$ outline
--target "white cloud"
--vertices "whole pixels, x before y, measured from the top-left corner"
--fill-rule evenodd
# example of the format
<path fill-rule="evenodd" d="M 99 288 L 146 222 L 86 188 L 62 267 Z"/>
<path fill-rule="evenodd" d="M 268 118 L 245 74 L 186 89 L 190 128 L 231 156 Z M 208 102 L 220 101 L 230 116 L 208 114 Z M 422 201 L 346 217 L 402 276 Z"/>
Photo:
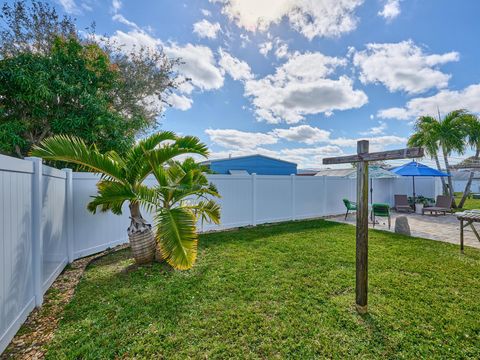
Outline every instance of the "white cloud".
<path fill-rule="evenodd" d="M 268 42 L 260 43 L 259 46 L 259 51 L 262 55 L 266 57 L 270 51 L 271 51 L 273 47 L 273 43 L 270 41 L 266 41 Z"/>
<path fill-rule="evenodd" d="M 253 79 L 253 75 L 250 66 L 246 62 L 234 57 L 220 47 L 219 52 L 220 57 L 219 62 L 220 67 L 235 80 L 239 80 L 243 81 Z"/>
<path fill-rule="evenodd" d="M 399 91 L 405 91 L 411 94 L 421 93 L 432 88 L 443 88 L 447 86 L 451 75 L 439 71 L 437 66 L 450 62 L 459 60 L 459 54 L 456 52 L 428 55 L 410 40 L 397 43 L 375 44 L 367 44 L 367 49 L 362 51 L 354 51 L 354 55 L 353 59 L 354 65 L 360 67 L 360 79 L 364 84 L 373 83 L 381 83 L 387 87 L 390 92 Z"/>
<path fill-rule="evenodd" d="M 286 139 L 290 141 L 302 142 L 310 145 L 321 142 L 327 142 L 330 136 L 330 132 L 328 131 L 307 125 L 299 125 L 301 126 L 291 127 L 287 129 L 274 129 L 271 133 L 278 137 L 282 139 Z"/>
<path fill-rule="evenodd" d="M 80 10 L 78 6 L 75 1 L 76 0 L 58 0 L 58 1 L 63 8 L 66 13 L 73 14 L 79 14 L 80 12 Z"/>
<path fill-rule="evenodd" d="M 324 56 L 320 53 L 294 54 L 286 63 L 276 69 L 276 73 L 257 80 L 250 80 L 245 83 L 245 95 L 251 97 L 257 118 L 272 123 L 278 123 L 284 121 L 288 123 L 296 123 L 304 119 L 305 115 L 322 113 L 329 115 L 334 111 L 358 108 L 367 103 L 368 99 L 365 93 L 360 90 L 354 90 L 352 80 L 346 76 L 342 76 L 337 79 L 330 79 L 325 77 L 334 73 L 335 68 L 346 64 L 346 60 L 333 57 Z"/>
<path fill-rule="evenodd" d="M 133 28 L 141 32 L 142 32 L 139 26 L 135 23 L 127 19 L 122 15 L 117 13 L 118 14 L 113 15 L 112 18 L 113 20 L 121 23 L 128 26 Z"/>
<path fill-rule="evenodd" d="M 373 127 L 366 131 L 362 132 L 360 132 L 360 135 L 383 135 L 388 126 L 387 125 L 385 122 L 381 121 L 380 120 L 378 126 Z"/>
<path fill-rule="evenodd" d="M 247 43 L 249 43 L 251 41 L 248 35 L 249 34 L 240 34 L 241 43 L 241 47 L 244 48 L 246 47 Z"/>
<path fill-rule="evenodd" d="M 357 22 L 354 12 L 363 2 L 363 0 L 250 0 L 210 0 L 210 2 L 219 3 L 222 5 L 222 11 L 231 21 L 235 21 L 237 25 L 250 31 L 266 31 L 271 25 L 280 23 L 283 19 L 287 19 L 293 29 L 299 32 L 310 40 L 317 36 L 332 37 L 340 36 L 341 34 L 352 31 L 356 28 Z"/>
<path fill-rule="evenodd" d="M 385 136 L 367 137 L 363 137 L 360 139 L 369 141 L 372 148 L 376 150 L 382 150 L 384 147 L 392 145 L 402 145 L 407 142 L 407 138 L 391 135 L 383 135 Z M 331 139 L 330 144 L 339 146 L 344 147 L 356 147 L 359 139 L 349 138 L 345 138 L 341 138 Z"/>
<path fill-rule="evenodd" d="M 201 9 L 201 13 L 204 15 L 202 16 L 209 17 L 212 15 L 211 11 L 210 11 L 206 9 Z"/>
<path fill-rule="evenodd" d="M 323 146 L 312 147 L 296 148 L 286 148 L 281 150 L 277 152 L 277 157 L 281 158 L 285 160 L 290 161 L 297 163 L 300 168 L 318 168 L 322 166 L 322 162 L 323 158 L 343 155 L 344 153 L 340 147 L 331 145 L 327 145 Z"/>
<path fill-rule="evenodd" d="M 217 38 L 217 34 L 221 29 L 219 22 L 213 23 L 205 19 L 202 20 L 198 22 L 197 22 L 193 25 L 193 32 L 197 34 L 199 37 L 204 38 L 215 39 Z"/>
<path fill-rule="evenodd" d="M 327 155 L 330 156 L 343 153 L 342 149 L 337 146 L 331 145 L 327 145 L 318 147 L 294 148 L 286 149 L 281 150 L 283 154 L 292 155 L 302 155 L 306 156 L 310 155 L 317 156 L 323 156 Z"/>
<path fill-rule="evenodd" d="M 176 94 L 177 93 L 172 93 L 171 95 L 170 93 L 166 100 L 173 108 L 183 111 L 185 111 L 191 108 L 193 101 L 192 99 L 184 95 Z"/>
<path fill-rule="evenodd" d="M 211 141 L 216 144 L 226 148 L 241 149 L 253 149 L 263 145 L 275 144 L 278 140 L 274 135 L 262 133 L 246 132 L 233 129 L 208 129 L 204 131 L 209 136 Z"/>
<path fill-rule="evenodd" d="M 439 109 L 442 113 L 446 113 L 456 109 L 466 109 L 476 113 L 480 113 L 480 84 L 473 84 L 462 90 L 442 90 L 433 96 L 427 97 L 420 97 L 412 99 L 403 107 L 396 107 L 380 110 L 376 116 L 386 119 L 390 118 L 402 120 L 409 120 L 422 115 L 436 115 Z"/>
<path fill-rule="evenodd" d="M 186 78 L 191 79 L 192 85 L 202 90 L 210 90 L 222 88 L 224 82 L 224 78 L 222 72 L 217 66 L 213 53 L 209 47 L 198 45 L 193 45 L 189 43 L 183 46 L 172 44 L 169 46 L 164 46 L 164 49 L 167 55 L 172 58 L 180 58 L 182 63 L 178 67 L 180 74 Z"/>
<path fill-rule="evenodd" d="M 115 14 L 117 12 L 121 9 L 122 6 L 122 4 L 121 0 L 112 0 L 112 8 Z"/>
<path fill-rule="evenodd" d="M 140 47 L 144 47 L 152 49 L 155 49 L 162 45 L 161 41 L 153 37 L 144 31 L 139 29 L 136 29 L 126 32 L 118 30 L 111 36 L 108 39 L 121 46 L 122 46 L 122 50 L 128 53 Z M 104 36 L 95 35 L 98 41 L 107 40 Z"/>
<path fill-rule="evenodd" d="M 397 17 L 401 13 L 400 4 L 400 0 L 385 0 L 385 2 L 384 6 L 382 10 L 378 12 L 378 15 L 383 17 L 384 18 L 388 21 L 389 21 Z"/>
<path fill-rule="evenodd" d="M 288 47 L 288 46 L 285 42 L 277 47 L 275 51 L 275 55 L 277 59 L 287 58 L 289 56 Z"/>

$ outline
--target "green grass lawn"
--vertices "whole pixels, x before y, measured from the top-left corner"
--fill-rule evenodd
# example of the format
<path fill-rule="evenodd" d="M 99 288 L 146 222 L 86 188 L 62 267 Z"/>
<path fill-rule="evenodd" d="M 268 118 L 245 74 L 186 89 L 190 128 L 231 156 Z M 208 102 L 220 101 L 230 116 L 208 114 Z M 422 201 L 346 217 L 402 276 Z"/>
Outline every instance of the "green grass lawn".
<path fill-rule="evenodd" d="M 47 353 L 48 359 L 159 358 L 171 359 L 210 358 L 232 359 L 311 358 L 438 358 L 480 358 L 480 251 L 468 247 L 464 256 L 459 254 L 458 246 L 377 231 L 370 231 L 370 280 L 369 315 L 359 316 L 354 309 L 355 250 L 355 227 L 318 220 L 286 223 L 227 232 L 202 235 L 198 261 L 193 270 L 185 272 L 167 271 L 159 264 L 131 270 L 126 270 L 133 262 L 127 250 L 108 255 L 90 266 L 78 287 Z"/>
<path fill-rule="evenodd" d="M 471 198 L 466 200 L 464 205 L 462 209 L 454 209 L 457 211 L 468 210 L 475 209 L 479 209 L 480 211 L 480 199 L 475 199 Z M 460 202 L 461 198 L 461 196 L 455 196 L 455 199 L 457 204 Z"/>

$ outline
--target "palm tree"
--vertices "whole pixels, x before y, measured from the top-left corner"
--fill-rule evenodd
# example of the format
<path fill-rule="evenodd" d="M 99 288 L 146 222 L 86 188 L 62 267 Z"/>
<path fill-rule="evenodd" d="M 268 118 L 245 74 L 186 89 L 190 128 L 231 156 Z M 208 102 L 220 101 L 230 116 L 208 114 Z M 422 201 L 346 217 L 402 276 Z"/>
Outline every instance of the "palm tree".
<path fill-rule="evenodd" d="M 32 149 L 31 155 L 54 161 L 62 161 L 79 165 L 82 169 L 96 173 L 101 174 L 101 178 L 97 185 L 98 193 L 87 206 L 88 210 L 94 213 L 99 209 L 103 211 L 110 211 L 115 214 L 122 214 L 123 203 L 128 202 L 131 221 L 128 231 L 129 240 L 133 256 L 138 264 L 147 263 L 153 261 L 156 247 L 154 235 L 151 229 L 151 225 L 144 219 L 141 213 L 141 205 L 144 201 L 143 197 L 149 190 L 143 183 L 147 176 L 152 173 L 152 165 L 157 169 L 163 166 L 178 155 L 195 153 L 204 156 L 208 154 L 207 147 L 198 138 L 189 136 L 179 137 L 172 132 L 164 131 L 152 135 L 136 143 L 129 151 L 121 155 L 113 151 L 102 153 L 93 145 L 88 147 L 82 139 L 63 135 L 57 135 L 46 139 Z"/>
<path fill-rule="evenodd" d="M 448 175 L 449 195 L 454 198 L 453 182 L 451 176 L 451 168 L 449 162 L 448 157 L 453 152 L 458 152 L 459 154 L 463 154 L 465 150 L 465 134 L 464 130 L 465 128 L 464 124 L 470 118 L 470 114 L 466 110 L 460 109 L 462 110 L 456 110 L 449 112 L 442 120 L 439 115 L 438 121 L 434 123 L 430 129 L 433 133 L 433 136 L 439 140 L 439 143 L 442 149 L 446 170 Z M 455 207 L 455 202 L 453 204 Z"/>
<path fill-rule="evenodd" d="M 465 133 L 467 134 L 468 144 L 475 150 L 475 154 L 471 160 L 472 165 L 475 166 L 477 165 L 480 157 L 480 121 L 478 117 L 472 114 L 465 123 Z M 470 192 L 471 185 L 474 175 L 474 170 L 472 169 L 470 173 L 469 177 L 464 190 L 463 195 L 459 204 L 459 207 L 462 208 Z"/>
<path fill-rule="evenodd" d="M 176 161 L 170 161 L 166 167 L 156 165 L 156 156 L 153 152 L 147 157 L 152 166 L 153 174 L 159 184 L 152 189 L 147 189 L 142 199 L 143 205 L 155 214 L 156 240 L 158 245 L 157 259 L 163 259 L 174 268 L 184 270 L 191 268 L 196 259 L 198 238 L 196 228 L 196 223 L 207 221 L 218 224 L 220 220 L 220 207 L 211 198 L 220 196 L 215 186 L 209 182 L 204 173 L 205 169 L 190 158 L 181 163 Z"/>
<path fill-rule="evenodd" d="M 421 131 L 424 132 L 427 142 L 432 144 L 432 146 L 438 146 L 441 148 L 447 173 L 451 175 L 451 167 L 449 163 L 448 156 L 453 152 L 463 153 L 465 149 L 465 122 L 469 120 L 470 114 L 465 110 L 454 110 L 446 115 L 443 119 L 440 116 L 436 119 L 430 116 L 426 116 L 419 118 Z M 448 178 L 448 193 L 453 199 L 453 183 L 450 176 Z"/>
<path fill-rule="evenodd" d="M 438 153 L 439 149 L 439 144 L 438 139 L 434 138 L 432 133 L 429 129 L 430 126 L 438 120 L 430 116 L 420 116 L 416 121 L 414 127 L 415 133 L 411 135 L 408 141 L 408 146 L 413 147 L 421 147 L 425 148 L 426 152 L 433 158 L 439 171 L 442 171 L 441 166 L 439 159 Z M 443 191 L 446 195 L 447 189 L 445 179 L 441 177 Z"/>

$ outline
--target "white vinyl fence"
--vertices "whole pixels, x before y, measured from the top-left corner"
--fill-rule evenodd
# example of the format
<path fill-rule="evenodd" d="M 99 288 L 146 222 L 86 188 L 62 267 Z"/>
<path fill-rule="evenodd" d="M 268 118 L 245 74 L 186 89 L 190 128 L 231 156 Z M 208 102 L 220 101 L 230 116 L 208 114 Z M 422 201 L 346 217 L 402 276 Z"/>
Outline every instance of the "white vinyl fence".
<path fill-rule="evenodd" d="M 73 176 L 71 170 L 62 171 L 42 165 L 40 159 L 22 160 L 0 156 L 0 275 L 0 353 L 4 349 L 33 308 L 42 304 L 44 294 L 69 261 L 74 261 L 69 252 L 72 243 L 69 210 L 72 201 L 67 192 Z"/>
<path fill-rule="evenodd" d="M 454 192 L 459 192 L 463 193 L 465 189 L 466 183 L 467 185 L 467 180 L 453 180 L 453 186 Z M 473 179 L 470 188 L 470 192 L 476 193 L 480 193 L 480 180 L 476 179 Z"/>
<path fill-rule="evenodd" d="M 43 295 L 67 264 L 75 259 L 97 253 L 127 241 L 126 229 L 129 224 L 128 207 L 122 216 L 105 213 L 90 214 L 86 209 L 86 205 L 95 193 L 99 176 L 89 173 L 72 173 L 70 169 L 59 170 L 43 165 L 39 159 L 21 160 L 0 155 L 0 353 L 3 351 L 33 308 L 42 304 Z M 201 231 L 216 230 L 281 221 L 313 218 L 344 213 L 342 198 L 356 200 L 356 179 L 325 177 L 234 175 L 209 175 L 209 180 L 217 186 L 222 198 L 218 200 L 221 206 L 221 225 L 203 224 Z M 374 179 L 373 184 L 373 201 L 393 204 L 393 194 L 412 194 L 411 178 L 390 179 Z M 416 178 L 416 194 L 433 197 L 440 193 L 439 182 L 432 178 Z M 155 180 L 147 178 L 146 182 L 152 186 Z M 144 215 L 151 220 L 149 214 Z"/>

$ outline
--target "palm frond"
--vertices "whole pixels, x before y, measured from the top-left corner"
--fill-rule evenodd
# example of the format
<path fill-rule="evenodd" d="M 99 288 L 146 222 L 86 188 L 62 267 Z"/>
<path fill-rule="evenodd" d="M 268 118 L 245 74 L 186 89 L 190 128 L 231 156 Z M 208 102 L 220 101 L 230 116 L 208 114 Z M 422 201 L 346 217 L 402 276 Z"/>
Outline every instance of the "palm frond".
<path fill-rule="evenodd" d="M 194 214 L 188 209 L 179 207 L 171 209 L 162 209 L 156 214 L 155 219 L 157 229 L 156 238 L 164 259 L 173 267 L 180 270 L 186 270 L 192 267 L 196 259 L 197 253 L 197 244 L 198 240 L 196 230 Z"/>
<path fill-rule="evenodd" d="M 84 169 L 95 173 L 99 173 L 109 178 L 114 179 L 120 182 L 124 182 L 124 170 L 120 164 L 112 158 L 99 152 L 94 146 L 87 146 L 82 139 L 74 136 L 62 135 L 56 135 L 42 141 L 39 145 L 35 145 L 31 150 L 30 155 L 40 157 L 47 160 L 51 160 L 62 161 L 79 165 Z"/>
<path fill-rule="evenodd" d="M 149 187 L 144 185 L 138 185 L 136 188 L 137 199 L 141 204 L 144 209 L 151 213 L 152 213 L 156 210 L 161 206 L 162 198 L 161 194 L 158 187 L 154 188 Z"/>
<path fill-rule="evenodd" d="M 128 170 L 128 181 L 131 182 L 137 181 L 142 182 L 150 172 L 150 168 L 144 158 L 144 154 L 153 150 L 164 141 L 175 141 L 177 137 L 174 132 L 168 131 L 162 131 L 151 135 L 146 138 L 139 141 L 129 150 L 125 156 Z"/>
<path fill-rule="evenodd" d="M 132 189 L 128 184 L 124 184 L 113 181 L 101 180 L 97 185 L 98 195 L 94 196 L 92 200 L 88 203 L 87 208 L 89 211 L 95 214 L 99 207 L 101 212 L 112 211 L 113 214 L 122 215 L 122 207 L 125 201 L 129 201 L 136 198 L 136 195 Z"/>
<path fill-rule="evenodd" d="M 192 207 L 198 221 L 199 219 L 202 223 L 207 222 L 212 222 L 219 225 L 221 214 L 220 207 L 217 203 L 212 200 L 206 201 L 201 201 Z"/>
<path fill-rule="evenodd" d="M 197 154 L 206 157 L 209 155 L 208 146 L 207 148 L 206 144 L 202 143 L 198 137 L 192 136 L 185 136 L 181 137 L 178 137 L 174 145 L 180 149 L 188 149 L 187 153 Z"/>
<path fill-rule="evenodd" d="M 167 144 L 157 149 L 155 149 L 149 152 L 144 153 L 144 155 L 147 159 L 151 165 L 162 166 L 172 159 L 181 155 L 191 153 L 191 149 L 187 148 L 181 148 L 171 144 Z"/>

